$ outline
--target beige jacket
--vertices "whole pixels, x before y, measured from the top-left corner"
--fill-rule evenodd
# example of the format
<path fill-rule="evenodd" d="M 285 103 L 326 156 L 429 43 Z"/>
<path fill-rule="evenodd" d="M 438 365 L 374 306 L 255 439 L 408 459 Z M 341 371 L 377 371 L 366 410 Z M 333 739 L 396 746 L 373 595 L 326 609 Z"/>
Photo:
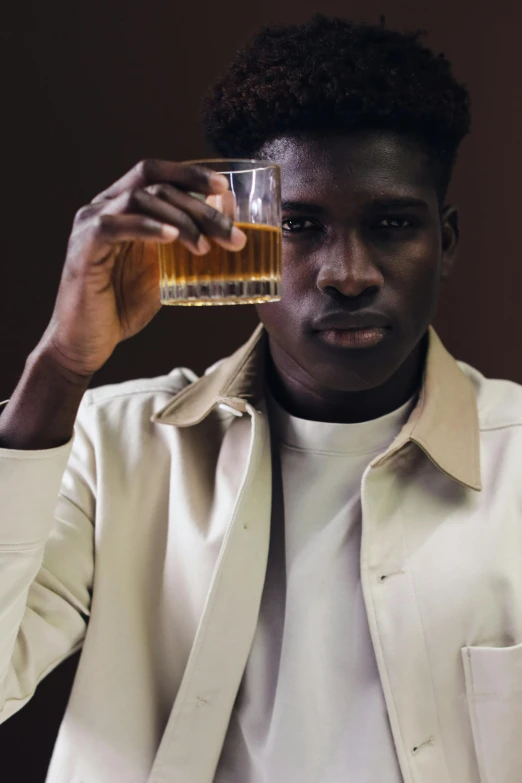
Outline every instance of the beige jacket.
<path fill-rule="evenodd" d="M 39 681 L 69 655 L 83 646 L 79 667 L 47 778 L 48 783 L 211 783 L 256 627 L 268 553 L 272 483 L 270 437 L 263 394 L 266 331 L 260 325 L 246 345 L 198 378 L 188 369 L 176 369 L 166 376 L 91 389 L 84 397 L 71 443 L 45 451 L 0 450 L 0 720 L 7 719 L 30 699 Z M 362 517 L 361 576 L 369 625 L 404 783 L 517 783 L 522 777 L 522 387 L 508 381 L 487 379 L 467 364 L 453 360 L 432 328 L 420 400 L 404 428 L 387 450 L 368 465 L 361 484 Z"/>

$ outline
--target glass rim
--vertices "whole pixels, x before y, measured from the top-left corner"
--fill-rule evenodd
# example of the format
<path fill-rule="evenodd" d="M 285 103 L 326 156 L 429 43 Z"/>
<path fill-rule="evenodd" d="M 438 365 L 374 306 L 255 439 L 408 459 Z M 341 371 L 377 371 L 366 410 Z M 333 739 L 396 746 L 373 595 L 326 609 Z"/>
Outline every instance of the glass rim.
<path fill-rule="evenodd" d="M 234 174 L 247 173 L 254 170 L 263 170 L 272 168 L 280 168 L 280 164 L 272 161 L 260 159 L 228 158 L 211 158 L 207 159 L 203 159 L 185 160 L 181 163 L 188 164 L 193 164 L 218 163 L 245 163 L 256 164 L 253 168 L 242 171 L 218 172 L 219 173 L 227 173 Z"/>

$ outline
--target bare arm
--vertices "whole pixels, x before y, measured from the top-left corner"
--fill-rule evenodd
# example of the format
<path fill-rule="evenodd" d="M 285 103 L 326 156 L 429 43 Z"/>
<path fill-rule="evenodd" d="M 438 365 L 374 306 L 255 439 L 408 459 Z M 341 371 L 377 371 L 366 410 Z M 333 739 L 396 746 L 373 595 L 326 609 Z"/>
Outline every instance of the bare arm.
<path fill-rule="evenodd" d="M 227 179 L 201 167 L 169 161 L 147 160 L 141 162 L 77 212 L 69 240 L 66 260 L 52 318 L 39 344 L 28 358 L 20 382 L 0 417 L 0 448 L 24 450 L 47 449 L 62 445 L 70 440 L 81 400 L 94 374 L 109 358 L 118 343 L 141 331 L 160 309 L 157 243 L 179 241 L 198 255 L 204 255 L 210 248 L 205 235 L 232 251 L 244 247 L 246 236 L 233 224 L 233 220 L 189 194 L 193 192 L 209 195 L 223 192 L 228 186 Z"/>
<path fill-rule="evenodd" d="M 0 448 L 27 450 L 47 449 L 66 444 L 72 436 L 74 423 L 82 397 L 88 386 L 92 376 L 75 376 L 57 365 L 46 351 L 39 347 L 28 357 L 20 382 L 0 417 Z"/>

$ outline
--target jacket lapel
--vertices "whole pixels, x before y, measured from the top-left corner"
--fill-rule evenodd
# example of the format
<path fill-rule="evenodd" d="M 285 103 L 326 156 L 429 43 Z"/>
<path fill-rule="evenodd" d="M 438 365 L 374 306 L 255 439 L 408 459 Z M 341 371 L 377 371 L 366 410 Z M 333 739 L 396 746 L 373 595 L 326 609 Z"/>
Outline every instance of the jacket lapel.
<path fill-rule="evenodd" d="M 269 429 L 266 416 L 247 402 L 243 402 L 244 408 L 249 415 L 233 422 L 234 452 L 237 456 L 238 469 L 244 466 L 243 478 L 217 562 L 208 596 L 181 684 L 147 783 L 212 783 L 231 713 L 247 661 L 256 628 L 266 571 L 270 532 L 272 479 Z"/>

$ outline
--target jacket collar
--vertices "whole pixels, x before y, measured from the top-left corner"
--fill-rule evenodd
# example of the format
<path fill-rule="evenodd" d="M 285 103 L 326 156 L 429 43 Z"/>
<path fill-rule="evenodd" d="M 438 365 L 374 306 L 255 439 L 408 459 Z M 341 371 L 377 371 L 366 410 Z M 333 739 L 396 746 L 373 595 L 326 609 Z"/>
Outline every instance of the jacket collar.
<path fill-rule="evenodd" d="M 372 466 L 381 465 L 411 441 L 417 444 L 439 469 L 461 484 L 476 490 L 481 490 L 478 410 L 473 384 L 443 345 L 434 328 L 430 325 L 428 333 L 428 346 L 422 384 L 417 403 L 404 427 L 386 451 L 373 460 Z M 167 405 L 152 416 L 152 421 L 186 427 L 199 423 L 218 405 L 222 403 L 244 411 L 246 401 L 255 406 L 264 396 L 265 361 L 268 338 L 264 325 L 260 324 L 246 343 L 230 356 L 214 365 L 214 369 L 183 389 Z"/>

